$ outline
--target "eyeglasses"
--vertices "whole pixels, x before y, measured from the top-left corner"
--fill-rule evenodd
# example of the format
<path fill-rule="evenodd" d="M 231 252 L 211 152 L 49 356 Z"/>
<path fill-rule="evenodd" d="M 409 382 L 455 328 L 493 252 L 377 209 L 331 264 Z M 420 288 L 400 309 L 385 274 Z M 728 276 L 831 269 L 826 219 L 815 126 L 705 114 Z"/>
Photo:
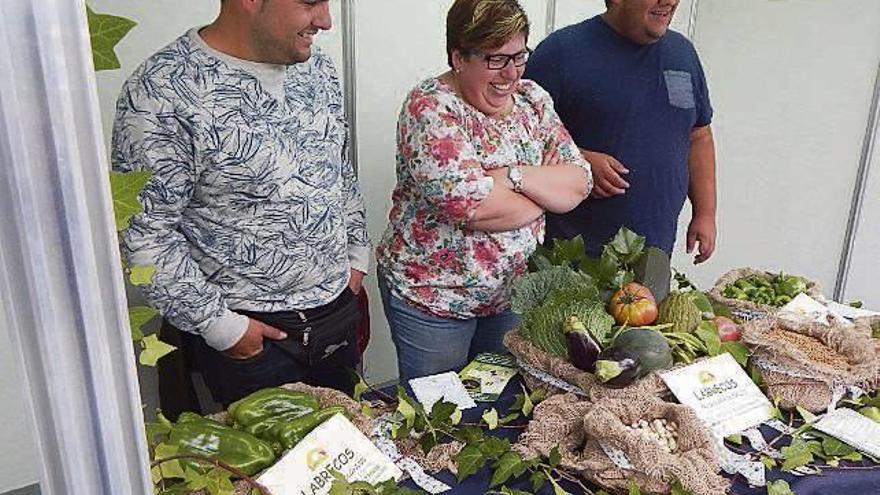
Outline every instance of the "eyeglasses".
<path fill-rule="evenodd" d="M 532 53 L 532 49 L 526 48 L 526 49 L 513 55 L 501 54 L 487 54 L 477 49 L 469 50 L 473 54 L 482 57 L 486 63 L 487 68 L 491 70 L 502 70 L 512 61 L 515 67 L 523 67 L 527 62 Z"/>

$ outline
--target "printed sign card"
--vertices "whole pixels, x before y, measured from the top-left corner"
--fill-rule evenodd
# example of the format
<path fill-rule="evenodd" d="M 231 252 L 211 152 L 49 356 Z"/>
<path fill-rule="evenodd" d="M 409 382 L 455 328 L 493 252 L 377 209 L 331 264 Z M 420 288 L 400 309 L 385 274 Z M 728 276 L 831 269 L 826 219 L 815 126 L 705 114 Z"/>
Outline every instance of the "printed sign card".
<path fill-rule="evenodd" d="M 329 493 L 334 479 L 333 472 L 338 472 L 350 482 L 359 481 L 378 483 L 393 478 L 398 481 L 403 473 L 361 432 L 343 414 L 337 414 L 323 423 L 310 433 L 274 465 L 259 477 L 258 481 L 271 491 L 274 495 L 323 495 Z"/>
<path fill-rule="evenodd" d="M 772 405 L 729 353 L 725 353 L 679 369 L 668 371 L 660 375 L 668 387 L 680 402 L 693 408 L 700 419 L 719 437 L 724 437 L 738 433 L 772 418 Z"/>
<path fill-rule="evenodd" d="M 511 378 L 516 375 L 517 371 L 515 359 L 510 355 L 490 353 L 480 353 L 458 374 L 471 397 L 477 402 L 493 402 L 497 401 Z"/>
<path fill-rule="evenodd" d="M 458 375 L 452 371 L 444 373 L 415 378 L 408 381 L 416 398 L 424 407 L 426 411 L 431 411 L 434 403 L 442 399 L 455 404 L 458 408 L 463 410 L 476 407 L 476 404 L 469 394 Z"/>
<path fill-rule="evenodd" d="M 841 408 L 828 413 L 820 418 L 817 422 L 813 423 L 813 428 L 826 433 L 848 444 L 854 448 L 875 457 L 880 457 L 880 425 L 871 419 L 851 409 Z"/>

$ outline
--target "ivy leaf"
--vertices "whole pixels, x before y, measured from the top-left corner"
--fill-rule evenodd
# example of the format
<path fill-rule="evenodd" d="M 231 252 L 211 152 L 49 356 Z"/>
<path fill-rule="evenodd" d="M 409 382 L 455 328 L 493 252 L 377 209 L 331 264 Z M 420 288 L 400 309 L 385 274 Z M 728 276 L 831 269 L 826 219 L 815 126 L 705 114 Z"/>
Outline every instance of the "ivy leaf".
<path fill-rule="evenodd" d="M 555 469 L 560 463 L 562 459 L 558 446 L 555 446 L 551 451 L 548 459 L 551 469 Z"/>
<path fill-rule="evenodd" d="M 419 438 L 418 442 L 424 454 L 427 455 L 438 443 L 437 436 L 435 432 L 427 432 Z"/>
<path fill-rule="evenodd" d="M 143 349 L 139 357 L 139 361 L 142 365 L 154 367 L 156 366 L 157 361 L 177 348 L 159 340 L 157 335 L 153 334 L 144 338 L 140 341 Z"/>
<path fill-rule="evenodd" d="M 154 422 L 147 422 L 145 425 L 145 431 L 149 446 L 150 445 L 155 445 L 157 439 L 163 439 L 171 431 L 171 426 L 162 423 Z"/>
<path fill-rule="evenodd" d="M 483 413 L 482 417 L 483 421 L 487 424 L 489 430 L 495 430 L 498 426 L 499 418 L 498 413 L 496 409 L 493 408 Z"/>
<path fill-rule="evenodd" d="M 740 342 L 730 341 L 726 341 L 721 343 L 722 350 L 730 354 L 741 367 L 746 367 L 749 356 L 749 348 Z"/>
<path fill-rule="evenodd" d="M 767 483 L 767 495 L 794 495 L 794 493 L 791 489 L 789 484 L 784 480 L 775 480 Z"/>
<path fill-rule="evenodd" d="M 781 469 L 784 471 L 789 471 L 804 466 L 813 461 L 814 457 L 810 446 L 804 441 L 799 438 L 795 438 L 792 442 L 790 446 L 784 447 L 781 450 L 784 460 Z"/>
<path fill-rule="evenodd" d="M 152 175 L 150 171 L 134 171 L 125 173 L 117 172 L 110 172 L 110 183 L 113 200 L 114 212 L 116 225 L 118 230 L 126 229 L 129 225 L 131 217 L 142 212 L 143 208 L 138 199 L 139 192 L 141 192 Z"/>
<path fill-rule="evenodd" d="M 168 487 L 161 491 L 157 492 L 158 495 L 191 495 L 191 490 L 183 484 L 179 484 L 174 486 Z"/>
<path fill-rule="evenodd" d="M 505 416 L 499 420 L 499 424 L 501 425 L 505 425 L 510 423 L 516 420 L 520 417 L 520 413 L 512 413 Z"/>
<path fill-rule="evenodd" d="M 472 425 L 468 425 L 459 429 L 457 438 L 464 443 L 477 446 L 481 445 L 486 439 L 486 435 L 480 427 Z"/>
<path fill-rule="evenodd" d="M 134 285 L 141 286 L 151 284 L 154 275 L 157 270 L 156 266 L 151 265 L 149 266 L 135 266 L 131 267 L 129 277 L 130 282 Z"/>
<path fill-rule="evenodd" d="M 850 455 L 856 451 L 854 448 L 833 437 L 828 437 L 822 440 L 822 449 L 827 456 L 833 456 L 842 457 Z"/>
<path fill-rule="evenodd" d="M 740 434 L 734 434 L 736 435 L 731 435 L 727 437 L 724 439 L 736 445 L 742 445 L 743 440 L 742 439 L 742 435 Z"/>
<path fill-rule="evenodd" d="M 640 490 L 637 484 L 632 480 L 630 480 L 628 484 L 628 495 L 642 495 Z"/>
<path fill-rule="evenodd" d="M 450 420 L 452 425 L 457 425 L 461 422 L 462 418 L 462 412 L 460 409 L 456 409 L 454 413 L 451 415 Z"/>
<path fill-rule="evenodd" d="M 360 401 L 364 393 L 368 390 L 368 386 L 366 384 L 360 376 L 358 376 L 358 382 L 355 384 L 352 397 L 356 401 Z"/>
<path fill-rule="evenodd" d="M 230 473 L 220 468 L 214 468 L 207 476 L 208 483 L 206 487 L 208 492 L 213 495 L 235 495 L 235 488 L 232 482 Z"/>
<path fill-rule="evenodd" d="M 709 356 L 716 356 L 722 353 L 722 345 L 715 322 L 705 320 L 700 322 L 695 332 L 700 339 L 706 346 Z"/>
<path fill-rule="evenodd" d="M 530 395 L 523 386 L 524 395 L 523 404 L 521 411 L 524 417 L 530 417 L 534 409 L 534 404 Z"/>
<path fill-rule="evenodd" d="M 499 459 L 495 465 L 495 469 L 490 481 L 490 488 L 498 486 L 504 483 L 516 475 L 516 473 L 522 474 L 524 470 L 523 461 L 521 457 L 518 453 L 512 451 L 508 451 Z"/>
<path fill-rule="evenodd" d="M 137 24 L 133 21 L 123 17 L 95 13 L 91 8 L 87 6 L 87 18 L 90 36 L 93 59 L 96 71 L 115 69 L 120 68 L 120 63 L 114 51 L 115 47 L 124 36 Z"/>
<path fill-rule="evenodd" d="M 748 369 L 751 380 L 759 387 L 764 387 L 765 385 L 761 372 L 756 366 L 752 366 Z"/>
<path fill-rule="evenodd" d="M 530 477 L 530 479 L 532 486 L 532 491 L 537 492 L 545 485 L 548 480 L 548 476 L 542 471 L 534 471 Z"/>
<path fill-rule="evenodd" d="M 407 428 L 412 428 L 415 421 L 416 411 L 405 391 L 402 387 L 398 386 L 397 388 L 398 404 L 397 411 L 404 417 Z"/>
<path fill-rule="evenodd" d="M 532 495 L 527 492 L 521 490 L 508 488 L 509 487 L 502 487 L 501 492 L 501 494 L 506 495 Z"/>
<path fill-rule="evenodd" d="M 854 451 L 849 454 L 841 456 L 840 459 L 842 460 L 846 460 L 855 462 L 859 462 L 863 460 L 863 456 L 860 452 L 856 451 Z"/>
<path fill-rule="evenodd" d="M 449 422 L 451 417 L 458 408 L 455 404 L 441 399 L 434 403 L 431 410 L 430 417 L 433 423 L 442 423 Z"/>
<path fill-rule="evenodd" d="M 128 307 L 129 315 L 129 321 L 133 341 L 141 341 L 144 337 L 142 327 L 155 317 L 159 313 L 152 308 L 143 306 Z"/>
<path fill-rule="evenodd" d="M 608 245 L 625 265 L 630 265 L 637 261 L 643 250 L 645 245 L 645 237 L 640 236 L 632 231 L 625 227 L 622 227 Z"/>
<path fill-rule="evenodd" d="M 613 283 L 618 273 L 619 267 L 619 261 L 616 256 L 610 248 L 606 246 L 599 260 L 597 268 L 597 281 L 602 289 L 616 289 L 620 286 Z"/>
<path fill-rule="evenodd" d="M 770 412 L 772 417 L 781 421 L 784 419 L 781 411 L 779 407 L 780 400 L 778 396 L 774 396 L 772 399 L 772 406 Z"/>
<path fill-rule="evenodd" d="M 764 455 L 760 456 L 760 460 L 765 466 L 768 470 L 770 470 L 775 469 L 777 465 L 776 461 L 772 458 L 768 456 Z"/>
<path fill-rule="evenodd" d="M 690 491 L 684 488 L 681 483 L 680 480 L 676 480 L 671 486 L 671 491 L 670 495 L 692 495 Z"/>
<path fill-rule="evenodd" d="M 172 461 L 164 462 L 157 466 L 160 468 L 162 476 L 166 479 L 174 478 L 185 479 L 185 473 L 178 459 Z M 159 460 L 169 458 L 179 454 L 180 453 L 178 447 L 160 442 L 155 449 L 155 460 Z"/>
<path fill-rule="evenodd" d="M 467 477 L 476 473 L 486 464 L 486 458 L 478 447 L 471 445 L 466 445 L 455 457 L 457 468 L 457 479 L 460 482 Z"/>
<path fill-rule="evenodd" d="M 815 422 L 818 418 L 816 415 L 799 406 L 796 406 L 797 411 L 806 424 L 810 424 Z"/>
<path fill-rule="evenodd" d="M 554 491 L 554 495 L 570 495 L 569 493 L 560 486 L 556 480 L 549 476 L 549 480 L 552 486 Z"/>
<path fill-rule="evenodd" d="M 509 440 L 497 437 L 489 437 L 478 445 L 478 448 L 487 459 L 498 459 L 511 450 L 511 448 Z"/>

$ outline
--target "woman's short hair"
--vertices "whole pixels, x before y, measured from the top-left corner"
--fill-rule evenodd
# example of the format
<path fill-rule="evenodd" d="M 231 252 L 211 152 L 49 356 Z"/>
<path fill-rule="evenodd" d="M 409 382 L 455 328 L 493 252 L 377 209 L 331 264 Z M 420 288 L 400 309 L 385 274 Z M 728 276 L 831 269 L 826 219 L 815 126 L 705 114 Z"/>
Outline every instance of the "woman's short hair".
<path fill-rule="evenodd" d="M 522 34 L 528 39 L 530 25 L 525 11 L 517 0 L 455 0 L 448 12 L 446 25 L 447 55 L 448 65 L 452 67 L 452 51 L 457 50 L 464 53 L 472 49 L 491 50 L 501 47 L 517 34 Z"/>

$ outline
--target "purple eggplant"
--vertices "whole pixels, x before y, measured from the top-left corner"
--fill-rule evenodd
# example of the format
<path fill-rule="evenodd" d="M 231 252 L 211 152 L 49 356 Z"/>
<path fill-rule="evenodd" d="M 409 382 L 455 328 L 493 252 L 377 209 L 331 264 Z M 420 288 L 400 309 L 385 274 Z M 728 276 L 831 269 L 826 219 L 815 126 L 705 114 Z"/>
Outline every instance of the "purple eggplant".
<path fill-rule="evenodd" d="M 628 386 L 634 382 L 640 375 L 641 369 L 640 360 L 637 354 L 622 348 L 611 347 L 601 352 L 595 364 L 596 371 L 594 375 L 606 386 L 612 388 L 622 388 Z"/>
<path fill-rule="evenodd" d="M 592 337 L 582 321 L 576 316 L 572 315 L 567 318 L 563 325 L 563 330 L 565 334 L 569 359 L 572 364 L 579 369 L 592 373 L 595 371 L 595 364 L 601 351 L 599 346 Z"/>

